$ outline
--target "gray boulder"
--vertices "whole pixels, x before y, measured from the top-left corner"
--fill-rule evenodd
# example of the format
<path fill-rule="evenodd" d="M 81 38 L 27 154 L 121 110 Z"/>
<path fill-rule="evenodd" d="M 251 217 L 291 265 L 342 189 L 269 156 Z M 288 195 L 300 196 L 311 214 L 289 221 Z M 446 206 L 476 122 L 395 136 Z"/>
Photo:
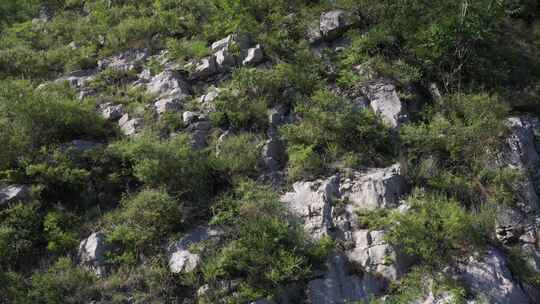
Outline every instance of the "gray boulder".
<path fill-rule="evenodd" d="M 96 76 L 99 70 L 95 69 L 88 69 L 86 70 L 82 70 L 74 71 L 65 76 L 58 79 L 53 82 L 56 83 L 62 83 L 67 82 L 72 89 L 78 94 L 78 99 L 81 100 L 87 97 L 93 96 L 97 93 L 87 86 Z M 47 83 L 39 85 L 37 89 L 43 89 L 47 87 Z"/>
<path fill-rule="evenodd" d="M 386 168 L 369 169 L 365 172 L 354 172 L 351 178 L 344 178 L 340 186 L 340 190 L 342 198 L 352 203 L 356 209 L 371 210 L 379 208 L 394 208 L 398 207 L 399 199 L 408 192 L 408 187 L 405 179 L 400 173 L 401 169 L 399 164 Z"/>
<path fill-rule="evenodd" d="M 467 263 L 458 266 L 458 271 L 457 278 L 464 283 L 466 287 L 478 297 L 486 297 L 489 303 L 498 304 L 527 304 L 531 303 L 529 299 L 519 284 L 514 279 L 509 269 L 506 258 L 502 252 L 494 248 L 489 248 L 481 257 L 473 256 L 468 259 Z"/>
<path fill-rule="evenodd" d="M 352 235 L 354 247 L 350 250 L 346 252 L 347 256 L 351 261 L 361 265 L 364 270 L 371 273 L 375 273 L 390 281 L 394 281 L 400 278 L 406 271 L 410 263 L 409 259 L 402 256 L 384 240 L 384 231 L 356 230 Z"/>
<path fill-rule="evenodd" d="M 523 172 L 526 180 L 521 186 L 522 200 L 520 207 L 523 212 L 530 213 L 540 208 L 540 158 L 540 121 L 537 117 L 529 116 L 523 116 L 521 117 L 512 117 L 507 120 L 507 125 L 511 132 L 506 141 L 506 145 L 502 160 L 503 164 L 519 170 Z"/>
<path fill-rule="evenodd" d="M 341 10 L 334 10 L 327 12 L 323 13 L 320 18 L 320 31 L 322 35 L 325 40 L 329 41 L 333 40 L 337 38 L 345 31 L 354 24 L 354 20 L 353 16 L 349 13 L 345 11 Z"/>
<path fill-rule="evenodd" d="M 204 104 L 213 102 L 219 95 L 221 91 L 221 89 L 211 86 L 208 90 L 206 94 L 201 96 L 199 99 L 199 103 Z"/>
<path fill-rule="evenodd" d="M 30 189 L 28 186 L 20 185 L 11 185 L 2 187 L 0 184 L 0 208 L 1 208 L 11 202 L 24 202 L 29 200 L 31 195 L 30 194 Z"/>
<path fill-rule="evenodd" d="M 207 121 L 198 121 L 189 125 L 188 129 L 191 133 L 191 143 L 192 147 L 197 148 L 202 148 L 207 146 L 207 140 L 209 132 L 211 128 L 211 123 Z"/>
<path fill-rule="evenodd" d="M 198 120 L 198 114 L 194 112 L 188 111 L 187 111 L 182 114 L 183 121 L 185 125 L 189 125 L 197 120 Z"/>
<path fill-rule="evenodd" d="M 154 106 L 157 114 L 160 115 L 167 113 L 172 113 L 179 112 L 182 108 L 182 104 L 180 100 L 174 97 L 169 97 L 167 98 L 161 99 L 154 103 Z"/>
<path fill-rule="evenodd" d="M 158 95 L 160 98 L 171 97 L 177 98 L 179 100 L 183 100 L 190 95 L 191 88 L 185 81 L 177 72 L 166 70 L 152 78 L 147 85 L 147 92 L 150 94 Z"/>
<path fill-rule="evenodd" d="M 243 66 L 251 65 L 255 65 L 263 61 L 264 57 L 264 54 L 260 45 L 256 45 L 255 47 L 248 49 L 248 51 L 247 55 L 242 62 Z"/>
<path fill-rule="evenodd" d="M 363 301 L 367 301 L 372 297 L 380 294 L 383 287 L 382 282 L 377 278 L 367 273 L 361 275 L 354 273 L 349 265 L 346 257 L 340 254 L 332 254 L 328 259 L 326 263 L 326 270 L 323 276 L 308 283 L 307 292 L 308 303 L 315 304 L 343 304 Z"/>
<path fill-rule="evenodd" d="M 236 58 L 227 50 L 223 49 L 218 51 L 214 54 L 217 66 L 218 71 L 221 72 L 226 71 L 231 68 L 235 66 L 237 62 Z"/>
<path fill-rule="evenodd" d="M 143 127 L 143 123 L 142 119 L 136 118 L 130 118 L 129 114 L 124 114 L 119 121 L 119 125 L 121 130 L 124 135 L 130 136 L 135 135 L 141 131 Z"/>
<path fill-rule="evenodd" d="M 284 106 L 277 106 L 268 110 L 268 121 L 270 126 L 273 127 L 277 127 L 287 122 L 287 115 L 288 109 Z"/>
<path fill-rule="evenodd" d="M 380 116 L 386 124 L 393 128 L 399 128 L 404 123 L 408 121 L 408 112 L 405 104 L 400 99 L 397 93 L 396 86 L 387 81 L 383 80 L 369 84 L 363 89 L 364 93 L 369 99 L 370 106 L 376 114 Z"/>
<path fill-rule="evenodd" d="M 98 66 L 101 71 L 107 68 L 111 68 L 117 70 L 126 71 L 130 71 L 138 68 L 142 66 L 150 54 L 149 49 L 131 49 L 123 53 L 98 61 Z"/>
<path fill-rule="evenodd" d="M 400 166 L 396 164 L 387 168 L 370 169 L 363 171 L 355 171 L 348 177 L 333 176 L 327 179 L 310 182 L 298 182 L 293 185 L 293 191 L 283 195 L 281 199 L 292 212 L 304 220 L 307 232 L 317 239 L 325 235 L 329 235 L 332 230 L 334 236 L 340 237 L 350 240 L 352 236 L 350 232 L 352 228 L 350 221 L 355 222 L 354 210 L 373 210 L 377 208 L 398 208 L 399 199 L 409 191 L 404 177 L 400 175 Z M 333 208 L 335 199 L 340 199 L 347 204 L 343 208 Z"/>
<path fill-rule="evenodd" d="M 190 251 L 190 247 L 204 241 L 219 238 L 223 233 L 221 230 L 204 226 L 201 226 L 188 231 L 183 238 L 169 246 L 169 267 L 171 272 L 176 273 L 187 273 L 193 271 L 198 265 L 200 261 L 200 255 Z"/>
<path fill-rule="evenodd" d="M 330 236 L 333 228 L 332 207 L 333 200 L 339 196 L 339 178 L 335 175 L 326 180 L 320 180 L 312 182 L 298 182 L 293 185 L 294 191 L 283 195 L 281 199 L 287 206 L 291 212 L 299 217 L 303 220 L 305 230 L 309 235 L 315 239 L 319 239 L 325 236 Z"/>
<path fill-rule="evenodd" d="M 218 71 L 218 67 L 215 56 L 210 56 L 210 57 L 202 59 L 200 63 L 195 66 L 194 70 L 190 76 L 194 79 L 204 79 L 209 77 L 217 73 Z"/>
<path fill-rule="evenodd" d="M 78 255 L 78 260 L 81 265 L 91 270 L 97 275 L 101 277 L 106 274 L 106 255 L 109 250 L 105 240 L 105 235 L 99 232 L 97 233 L 93 233 L 87 238 L 82 241 L 79 246 Z"/>
<path fill-rule="evenodd" d="M 99 111 L 101 115 L 104 119 L 112 121 L 120 119 L 124 114 L 124 106 L 121 104 L 115 105 L 111 103 L 106 103 L 99 106 Z"/>
<path fill-rule="evenodd" d="M 241 51 L 248 49 L 250 45 L 250 38 L 246 35 L 231 34 L 224 38 L 220 40 L 213 43 L 211 47 L 212 51 L 217 52 L 223 50 L 231 51 L 234 44 Z"/>
<path fill-rule="evenodd" d="M 277 138 L 270 138 L 265 144 L 262 150 L 262 155 L 265 166 L 268 170 L 273 171 L 278 171 L 283 167 L 285 159 L 285 148 L 282 142 Z"/>

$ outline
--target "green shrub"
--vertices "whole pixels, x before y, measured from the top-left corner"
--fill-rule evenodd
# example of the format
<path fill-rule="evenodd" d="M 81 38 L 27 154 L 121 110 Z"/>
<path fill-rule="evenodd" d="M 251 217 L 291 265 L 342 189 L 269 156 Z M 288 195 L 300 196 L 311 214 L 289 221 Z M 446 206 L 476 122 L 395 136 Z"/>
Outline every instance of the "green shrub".
<path fill-rule="evenodd" d="M 179 280 L 178 277 L 171 273 L 166 260 L 155 257 L 149 257 L 143 264 L 136 267 L 123 267 L 98 283 L 100 289 L 101 301 L 109 303 L 125 303 L 131 300 L 137 303 L 170 303 L 182 298 L 186 294 L 190 292 Z M 126 290 L 130 291 L 128 294 Z"/>
<path fill-rule="evenodd" d="M 100 206 L 105 207 L 118 200 L 125 186 L 133 178 L 127 173 L 122 171 L 121 160 L 107 150 L 104 145 L 98 145 L 87 150 L 79 150 L 76 146 L 68 145 L 63 145 L 59 147 L 42 148 L 32 156 L 22 156 L 19 162 L 20 167 L 6 172 L 8 182 L 21 183 L 30 183 L 40 188 L 40 197 L 44 206 L 48 207 L 59 204 L 71 212 L 84 212 L 88 209 Z"/>
<path fill-rule="evenodd" d="M 271 295 L 275 288 L 283 287 L 292 282 L 308 278 L 314 265 L 323 261 L 332 245 L 330 241 L 325 240 L 318 243 L 307 240 L 302 227 L 297 221 L 293 220 L 278 200 L 278 196 L 269 189 L 249 182 L 240 184 L 236 191 L 223 199 L 219 205 L 213 222 L 225 224 L 229 227 L 224 246 L 208 257 L 207 261 L 203 264 L 203 274 L 206 282 L 213 284 L 222 279 L 230 279 L 241 278 L 242 284 L 240 297 L 247 296 L 243 298 L 235 298 L 236 301 L 244 302 L 266 295 Z"/>
<path fill-rule="evenodd" d="M 0 20 L 2 20 L 0 23 L 0 33 L 3 29 L 3 28 L 15 22 L 25 20 L 37 14 L 39 10 L 40 1 L 35 0 L 27 1 L 7 0 L 0 3 Z"/>
<path fill-rule="evenodd" d="M 78 226 L 78 220 L 76 216 L 61 210 L 48 212 L 43 221 L 43 229 L 47 242 L 47 250 L 55 254 L 61 255 L 62 254 L 66 254 L 76 249 L 79 244 L 79 236 L 77 232 L 74 228 Z"/>
<path fill-rule="evenodd" d="M 99 300 L 99 291 L 96 286 L 97 277 L 93 274 L 76 265 L 68 258 L 61 258 L 51 267 L 44 272 L 36 272 L 31 278 L 31 287 L 27 296 L 29 302 L 33 303 L 54 304 L 69 303 L 73 304 L 80 303 L 91 300 Z"/>
<path fill-rule="evenodd" d="M 241 133 L 228 136 L 225 139 L 219 146 L 219 150 L 217 156 L 217 170 L 225 172 L 228 176 L 252 176 L 256 173 L 261 157 L 261 153 L 262 143 L 260 138 L 253 134 L 249 133 Z"/>
<path fill-rule="evenodd" d="M 0 124 L 6 129 L 0 137 L 2 144 L 6 144 L 9 149 L 2 149 L 0 160 L 6 159 L 6 163 L 0 164 L 0 170 L 12 166 L 18 157 L 30 155 L 44 145 L 59 144 L 65 143 L 75 139 L 93 138 L 98 139 L 106 137 L 110 132 L 106 127 L 105 121 L 99 117 L 90 104 L 81 103 L 73 99 L 67 94 L 56 91 L 33 91 L 30 84 L 24 80 L 15 82 L 3 82 L 0 86 Z"/>
<path fill-rule="evenodd" d="M 107 241 L 113 245 L 114 250 L 111 254 L 111 262 L 121 264 L 125 263 L 130 264 L 137 262 L 140 256 L 156 252 L 159 247 L 160 242 L 173 232 L 181 228 L 185 215 L 183 211 L 183 205 L 165 192 L 154 190 L 145 190 L 132 197 L 127 197 L 123 199 L 119 210 L 111 214 L 108 220 L 109 224 L 107 235 Z"/>
<path fill-rule="evenodd" d="M 289 178 L 293 180 L 297 180 L 303 178 L 307 178 L 307 177 L 320 174 L 324 172 L 324 162 L 320 155 L 315 150 L 313 145 L 306 146 L 304 145 L 293 144 L 288 147 L 289 168 L 288 170 Z"/>
<path fill-rule="evenodd" d="M 155 47 L 156 42 L 153 38 L 160 31 L 159 24 L 153 18 L 149 17 L 140 16 L 136 18 L 129 17 L 121 21 L 118 25 L 111 29 L 107 36 L 107 40 L 112 50 L 116 52 L 132 48 L 147 48 L 151 49 Z"/>
<path fill-rule="evenodd" d="M 483 238 L 488 235 L 488 231 L 482 231 L 476 221 L 475 215 L 462 208 L 458 202 L 440 195 L 417 193 L 408 200 L 412 210 L 405 213 L 395 212 L 391 214 L 390 223 L 393 223 L 390 228 L 386 237 L 389 243 L 401 249 L 403 253 L 417 258 L 425 265 L 437 267 L 442 267 L 451 261 L 469 252 L 475 246 L 482 246 Z"/>
<path fill-rule="evenodd" d="M 302 176 L 301 171 L 305 168 L 310 174 L 315 170 L 336 165 L 345 159 L 351 163 L 351 156 L 355 157 L 352 165 L 365 164 L 380 164 L 394 155 L 389 129 L 382 124 L 373 113 L 363 109 L 357 109 L 350 101 L 325 91 L 319 91 L 309 100 L 304 101 L 298 104 L 295 110 L 300 118 L 300 124 L 289 124 L 282 127 L 281 131 L 290 146 L 289 150 L 290 168 L 294 176 Z M 320 161 L 314 153 L 319 153 Z M 323 167 L 319 166 L 321 159 Z"/>
<path fill-rule="evenodd" d="M 20 265 L 28 264 L 28 260 L 41 253 L 40 244 L 42 240 L 42 217 L 39 212 L 39 203 L 18 203 L 7 209 L 0 212 L 0 253 L 2 257 L 0 264 L 1 267 L 16 267 Z"/>
<path fill-rule="evenodd" d="M 211 194 L 212 178 L 212 169 L 205 151 L 192 149 L 186 135 L 180 135 L 167 140 L 162 140 L 152 135 L 146 134 L 116 143 L 111 146 L 111 152 L 123 160 L 128 169 L 132 171 L 135 178 L 146 186 L 153 188 L 165 187 L 173 193 L 179 195 L 187 195 L 196 201 L 201 200 Z"/>
<path fill-rule="evenodd" d="M 18 303 L 25 297 L 27 292 L 23 276 L 15 272 L 9 271 L 0 271 L 0 301 L 3 303 Z"/>
<path fill-rule="evenodd" d="M 427 298 L 431 295 L 436 297 L 447 293 L 452 298 L 450 303 L 461 304 L 466 303 L 466 290 L 456 282 L 450 279 L 441 273 L 435 272 L 425 267 L 414 267 L 400 282 L 395 292 L 385 299 L 384 303 L 396 304 L 403 303 L 411 303 L 417 301 L 421 301 Z"/>
<path fill-rule="evenodd" d="M 488 169 L 486 166 L 500 149 L 506 129 L 503 123 L 504 117 L 508 114 L 508 109 L 505 103 L 495 96 L 479 95 L 459 95 L 446 98 L 441 104 L 426 110 L 426 121 L 415 124 L 408 124 L 402 128 L 401 133 L 402 150 L 408 166 L 407 175 L 412 179 L 414 184 L 419 185 L 448 193 L 466 203 L 478 203 L 483 201 L 482 193 L 508 201 L 508 195 L 501 195 L 503 190 L 508 193 L 515 175 Z"/>
<path fill-rule="evenodd" d="M 155 18 L 159 20 L 160 25 L 167 34 L 174 36 L 181 36 L 185 37 L 200 34 L 201 30 L 201 26 L 204 26 L 211 15 L 212 16 L 215 12 L 214 1 L 204 0 L 154 0 Z"/>
<path fill-rule="evenodd" d="M 478 71 L 477 65 L 489 56 L 497 44 L 495 38 L 497 32 L 503 24 L 503 12 L 501 3 L 494 3 L 490 1 L 476 1 L 472 3 L 440 1 L 427 2 L 414 0 L 399 2 L 389 0 L 374 2 L 364 0 L 357 4 L 365 19 L 375 24 L 370 32 L 380 33 L 384 32 L 394 40 L 399 42 L 393 51 L 420 67 L 428 79 L 435 79 L 447 86 L 456 86 L 460 84 L 465 76 L 473 75 L 474 71 Z M 375 39 L 381 37 L 376 35 Z"/>
<path fill-rule="evenodd" d="M 210 55 L 210 49 L 205 41 L 200 40 L 172 39 L 168 39 L 167 42 L 167 48 L 171 57 L 181 62 L 186 62 L 192 59 L 201 59 L 206 56 Z"/>
<path fill-rule="evenodd" d="M 523 250 L 518 247 L 510 248 L 508 255 L 508 264 L 512 274 L 516 276 L 521 280 L 526 283 L 531 285 L 535 288 L 540 288 L 540 274 L 535 269 L 534 260 L 531 261 L 531 257 L 527 257 L 523 251 Z"/>

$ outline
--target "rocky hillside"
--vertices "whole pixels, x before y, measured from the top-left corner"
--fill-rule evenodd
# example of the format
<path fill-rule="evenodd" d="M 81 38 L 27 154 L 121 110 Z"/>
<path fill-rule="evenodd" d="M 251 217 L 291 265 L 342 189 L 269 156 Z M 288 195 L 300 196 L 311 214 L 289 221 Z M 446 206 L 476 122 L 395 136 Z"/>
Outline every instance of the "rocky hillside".
<path fill-rule="evenodd" d="M 245 304 L 455 303 L 540 304 L 540 4 L 533 0 L 376 0 L 1 0 L 0 9 L 0 304 L 112 303 Z"/>

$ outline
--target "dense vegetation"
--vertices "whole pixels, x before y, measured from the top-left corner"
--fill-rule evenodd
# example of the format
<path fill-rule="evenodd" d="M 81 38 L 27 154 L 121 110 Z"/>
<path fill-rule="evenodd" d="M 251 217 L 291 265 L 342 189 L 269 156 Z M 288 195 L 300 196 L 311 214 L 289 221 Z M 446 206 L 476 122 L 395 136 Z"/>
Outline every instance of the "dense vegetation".
<path fill-rule="evenodd" d="M 208 304 L 222 298 L 236 304 L 276 295 L 292 284 L 305 284 L 336 245 L 328 239 L 313 242 L 279 200 L 279 190 L 260 182 L 264 170 L 259 158 L 268 132 L 277 132 L 287 146 L 286 183 L 329 175 L 348 168 L 381 167 L 400 161 L 408 182 L 417 189 L 410 199 L 410 213 L 376 212 L 360 215 L 366 227 L 388 230 L 387 241 L 417 258 L 416 266 L 398 287 L 391 288 L 391 303 L 405 303 L 417 295 L 426 276 L 464 298 L 462 288 L 438 272 L 447 264 L 492 242 L 493 220 L 490 212 L 501 206 L 511 206 L 519 200 L 515 190 L 520 177 L 517 172 L 488 165 L 499 150 L 506 131 L 503 120 L 511 114 L 540 108 L 540 6 L 536 1 L 354 0 L 1 0 L 0 11 L 0 185 L 32 185 L 30 201 L 0 206 L 0 303 L 86 303 L 92 300 L 113 303 L 181 303 L 206 283 L 218 291 L 207 295 Z M 127 138 L 120 133 L 116 124 L 101 117 L 95 107 L 108 102 L 124 104 L 130 114 L 141 116 L 153 97 L 129 85 L 136 73 L 107 69 L 92 80 L 91 87 L 99 94 L 81 101 L 69 85 L 58 81 L 43 88 L 38 86 L 74 71 L 95 68 L 100 60 L 127 50 L 147 48 L 154 55 L 165 49 L 186 74 L 184 64 L 209 54 L 211 43 L 233 33 L 247 34 L 263 46 L 270 65 L 263 68 L 237 67 L 220 85 L 222 90 L 209 117 L 212 127 L 235 131 L 220 142 L 216 137 L 207 148 L 195 149 L 190 143 L 181 115 L 143 117 L 148 128 L 139 136 Z M 367 109 L 359 108 L 350 101 L 370 79 L 392 79 L 404 101 L 422 106 L 400 130 L 393 130 Z M 191 274 L 173 275 L 168 270 L 165 244 L 200 224 L 216 224 L 224 229 L 223 239 L 204 248 L 204 263 Z M 329 51 L 314 55 L 304 33 L 322 12 L 336 7 L 354 13 L 360 21 L 347 31 L 348 47 L 336 52 Z M 107 257 L 108 277 L 100 278 L 76 264 L 78 243 L 93 231 L 103 231 L 112 250 Z M 296 117 L 274 131 L 268 122 L 267 109 L 286 106 Z M 535 286 L 540 286 L 539 276 L 522 264 L 518 250 L 511 255 L 515 272 Z M 215 287 L 225 280 L 240 280 L 235 297 Z M 91 149 L 78 150 L 73 141 L 97 142 Z M 433 99 L 428 91 L 435 83 L 443 96 Z M 158 61 L 146 65 L 157 75 L 163 68 Z"/>

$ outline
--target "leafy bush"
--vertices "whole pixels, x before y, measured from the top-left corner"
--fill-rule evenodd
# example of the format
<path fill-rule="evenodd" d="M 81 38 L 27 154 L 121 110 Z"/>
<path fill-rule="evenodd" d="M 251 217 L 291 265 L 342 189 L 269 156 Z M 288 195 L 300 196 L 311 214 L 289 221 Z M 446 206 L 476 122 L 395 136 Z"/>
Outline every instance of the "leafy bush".
<path fill-rule="evenodd" d="M 182 298 L 186 294 L 190 292 L 178 279 L 178 277 L 171 273 L 168 266 L 167 261 L 156 257 L 150 257 L 143 264 L 136 267 L 123 267 L 97 284 L 100 289 L 101 301 L 109 303 L 124 303 L 131 300 L 141 303 L 169 303 Z M 124 292 L 127 290 L 131 291 L 128 293 Z"/>
<path fill-rule="evenodd" d="M 149 187 L 158 188 L 163 186 L 177 195 L 186 195 L 196 200 L 201 200 L 210 194 L 212 182 L 212 170 L 211 165 L 205 152 L 200 150 L 196 150 L 192 148 L 186 135 L 180 135 L 168 140 L 162 140 L 155 136 L 148 134 L 115 143 L 111 147 L 111 152 L 122 159 L 137 180 Z"/>
<path fill-rule="evenodd" d="M 417 193 L 408 200 L 412 210 L 405 213 L 395 212 L 390 215 L 389 223 L 393 223 L 386 237 L 390 244 L 398 247 L 406 254 L 417 258 L 425 265 L 437 267 L 442 267 L 452 260 L 469 251 L 476 246 L 482 245 L 483 237 L 489 234 L 485 231 L 480 230 L 473 214 L 462 208 L 458 202 L 440 195 Z"/>
<path fill-rule="evenodd" d="M 454 86 L 462 81 L 463 77 L 477 71 L 476 65 L 487 58 L 496 43 L 494 38 L 503 21 L 503 10 L 500 2 L 496 3 L 489 1 L 477 1 L 473 3 L 456 1 L 433 1 L 429 2 L 413 0 L 401 2 L 389 1 L 381 1 L 376 3 L 363 0 L 358 5 L 359 11 L 363 12 L 365 18 L 375 24 L 372 30 L 376 33 L 384 32 L 397 42 L 398 46 L 395 50 L 401 50 L 398 54 L 419 65 L 429 79 L 436 79 L 447 86 Z"/>
<path fill-rule="evenodd" d="M 55 91 L 49 92 L 32 90 L 30 83 L 24 81 L 6 82 L 0 84 L 0 123 L 4 128 L 0 140 L 2 145 L 9 148 L 2 150 L 0 158 L 0 170 L 13 166 L 19 156 L 30 155 L 44 145 L 59 144 L 65 143 L 75 139 L 93 138 L 98 139 L 106 137 L 110 132 L 106 127 L 105 121 L 95 113 L 93 107 L 89 104 L 83 104 L 73 99 L 67 94 Z"/>
<path fill-rule="evenodd" d="M 15 272 L 9 271 L 10 272 L 0 270 L 0 301 L 3 303 L 16 303 L 25 297 L 27 291 L 24 282 L 23 276 Z"/>
<path fill-rule="evenodd" d="M 132 197 L 128 197 L 124 198 L 118 211 L 112 213 L 108 220 L 110 228 L 108 228 L 107 237 L 107 241 L 113 245 L 114 250 L 111 254 L 111 260 L 113 263 L 128 264 L 132 264 L 136 262 L 140 256 L 155 252 L 159 246 L 160 242 L 173 232 L 178 230 L 182 225 L 184 218 L 183 205 L 165 192 L 154 190 L 145 190 Z"/>
<path fill-rule="evenodd" d="M 7 26 L 14 22 L 21 21 L 33 16 L 38 13 L 40 1 L 35 0 L 27 1 L 7 0 L 0 3 L 0 20 L 2 20 L 0 23 L 0 32 Z"/>
<path fill-rule="evenodd" d="M 324 162 L 321 156 L 315 149 L 314 145 L 300 145 L 292 145 L 288 147 L 288 153 L 289 163 L 288 174 L 290 179 L 295 180 L 311 176 L 320 174 L 324 172 L 325 166 Z"/>
<path fill-rule="evenodd" d="M 34 273 L 31 278 L 31 287 L 27 296 L 29 302 L 33 303 L 54 304 L 69 303 L 73 304 L 80 303 L 90 300 L 95 300 L 99 299 L 99 292 L 95 284 L 97 278 L 94 274 L 76 266 L 69 258 L 61 258 L 51 267 L 47 271 Z"/>
<path fill-rule="evenodd" d="M 79 235 L 74 229 L 77 225 L 78 220 L 76 216 L 61 210 L 57 210 L 48 213 L 45 217 L 43 223 L 43 229 L 47 242 L 47 250 L 55 254 L 65 254 L 70 252 L 79 246 Z"/>
<path fill-rule="evenodd" d="M 20 203 L 0 212 L 0 253 L 2 257 L 0 264 L 1 267 L 17 267 L 24 264 L 27 264 L 29 259 L 40 253 L 39 245 L 42 239 L 42 219 L 38 209 L 39 205 L 36 203 Z"/>
<path fill-rule="evenodd" d="M 233 78 L 229 86 L 229 90 L 223 91 L 215 102 L 217 111 L 211 114 L 211 118 L 215 124 L 232 127 L 232 128 L 258 131 L 266 129 L 268 125 L 266 112 L 268 108 L 278 105 L 292 105 L 304 95 L 309 95 L 319 86 L 320 75 L 317 64 L 311 64 L 315 60 L 305 55 L 295 59 L 292 63 L 280 63 L 270 69 L 241 68 L 233 72 Z"/>
<path fill-rule="evenodd" d="M 256 135 L 249 133 L 241 133 L 227 136 L 223 142 L 219 144 L 219 150 L 216 157 L 218 161 L 217 164 L 217 169 L 226 173 L 230 176 L 253 176 L 257 171 L 257 167 L 261 157 L 261 140 Z"/>
<path fill-rule="evenodd" d="M 192 59 L 201 59 L 206 56 L 210 55 L 210 49 L 204 41 L 198 40 L 190 40 L 180 39 L 182 40 L 174 39 L 169 39 L 167 42 L 167 48 L 172 58 L 174 58 L 181 62 L 186 62 Z"/>
<path fill-rule="evenodd" d="M 481 193 L 488 194 L 498 189 L 503 190 L 505 180 L 511 184 L 512 175 L 500 173 L 485 167 L 500 148 L 505 130 L 503 120 L 508 111 L 506 104 L 495 96 L 479 95 L 458 95 L 446 98 L 441 104 L 426 110 L 426 122 L 406 125 L 402 128 L 401 137 L 405 159 L 409 165 L 407 172 L 415 184 L 431 188 L 437 191 L 444 191 L 456 197 L 466 203 L 477 203 L 483 200 Z M 506 175 L 510 180 L 500 178 Z M 485 191 L 481 187 L 490 191 Z"/>
<path fill-rule="evenodd" d="M 315 263 L 320 262 L 325 258 L 332 244 L 327 239 L 318 243 L 307 240 L 304 234 L 302 226 L 289 215 L 278 200 L 277 196 L 270 189 L 249 182 L 240 184 L 235 192 L 224 198 L 217 207 L 214 223 L 226 224 L 228 233 L 224 246 L 211 255 L 203 265 L 204 280 L 212 285 L 223 279 L 229 279 L 242 278 L 242 285 L 240 295 L 234 300 L 243 302 L 267 295 L 271 295 L 275 288 L 283 287 L 292 282 L 308 278 Z"/>
<path fill-rule="evenodd" d="M 368 164 L 380 164 L 394 155 L 391 141 L 390 130 L 385 127 L 378 121 L 376 116 L 367 110 L 358 108 L 350 101 L 325 91 L 319 91 L 308 101 L 304 101 L 298 104 L 295 110 L 300 118 L 300 123 L 286 125 L 280 130 L 289 144 L 289 156 L 291 168 L 293 175 L 304 170 L 313 173 L 318 170 L 320 162 L 314 153 L 318 153 L 324 166 L 328 168 L 332 165 L 338 165 L 337 162 L 347 160 L 349 165 Z M 351 164 L 350 156 L 355 156 Z"/>
<path fill-rule="evenodd" d="M 536 288 L 540 288 L 540 274 L 535 270 L 534 261 L 531 261 L 530 257 L 527 256 L 523 250 L 518 247 L 510 248 L 508 256 L 508 264 L 511 271 L 513 275 L 517 276 L 519 279 Z"/>
<path fill-rule="evenodd" d="M 436 297 L 440 295 L 447 294 L 451 297 L 451 303 L 460 304 L 466 303 L 466 290 L 456 282 L 448 278 L 443 273 L 434 272 L 428 268 L 424 267 L 414 267 L 400 282 L 397 290 L 386 299 L 385 299 L 384 303 L 396 304 L 403 303 L 409 303 L 417 301 L 421 301 L 427 298 L 431 295 Z"/>
<path fill-rule="evenodd" d="M 155 47 L 153 37 L 160 31 L 159 24 L 153 18 L 149 17 L 140 16 L 136 18 L 129 17 L 121 21 L 116 27 L 112 28 L 107 37 L 107 40 L 110 44 L 110 48 L 116 52 L 131 48 L 147 48 L 151 49 Z"/>

